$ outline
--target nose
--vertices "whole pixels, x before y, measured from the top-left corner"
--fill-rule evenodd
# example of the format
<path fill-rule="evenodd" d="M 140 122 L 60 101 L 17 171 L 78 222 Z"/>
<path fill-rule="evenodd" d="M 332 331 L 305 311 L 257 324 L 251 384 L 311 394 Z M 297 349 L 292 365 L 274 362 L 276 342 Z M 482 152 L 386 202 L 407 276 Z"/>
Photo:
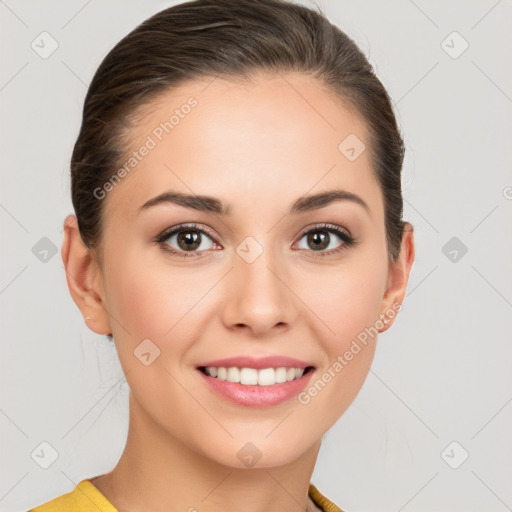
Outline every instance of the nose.
<path fill-rule="evenodd" d="M 253 337 L 263 337 L 271 335 L 272 331 L 283 332 L 292 326 L 298 312 L 297 299 L 287 282 L 287 274 L 276 261 L 267 257 L 268 251 L 264 251 L 255 261 L 249 263 L 235 254 L 234 267 L 227 277 L 226 288 L 226 299 L 222 313 L 222 319 L 225 326 L 232 330 L 249 331 Z"/>

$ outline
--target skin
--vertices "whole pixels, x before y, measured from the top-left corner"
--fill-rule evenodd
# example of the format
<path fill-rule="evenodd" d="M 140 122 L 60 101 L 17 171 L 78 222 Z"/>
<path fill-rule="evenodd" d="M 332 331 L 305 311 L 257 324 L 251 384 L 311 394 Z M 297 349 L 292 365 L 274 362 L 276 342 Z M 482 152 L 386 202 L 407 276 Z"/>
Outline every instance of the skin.
<path fill-rule="evenodd" d="M 316 367 L 311 384 L 324 373 L 366 327 L 374 326 L 384 312 L 403 301 L 414 256 L 413 226 L 406 224 L 399 259 L 390 264 L 386 246 L 382 194 L 370 164 L 369 142 L 362 120 L 316 80 L 298 73 L 262 75 L 250 81 L 213 80 L 191 82 L 165 92 L 150 104 L 130 131 L 130 151 L 136 150 L 160 122 L 193 95 L 199 103 L 104 199 L 103 262 L 82 244 L 74 214 L 65 218 L 62 252 L 70 292 L 91 330 L 99 334 L 112 333 L 130 391 L 129 433 L 125 449 L 115 469 L 92 482 L 121 511 L 217 510 L 236 511 L 242 502 L 246 512 L 295 511 L 309 507 L 307 491 L 323 436 L 350 405 L 366 380 L 375 351 L 376 336 L 305 406 L 294 398 L 274 407 L 254 408 L 231 404 L 205 386 L 195 368 L 199 362 L 238 355 L 287 355 L 311 362 Z M 203 235 L 201 246 L 190 258 L 167 254 L 154 240 L 163 230 L 181 223 L 196 223 L 211 229 L 216 239 Z M 231 205 L 231 216 L 199 211 L 168 203 L 137 212 L 143 202 L 167 190 L 213 196 Z M 356 245 L 322 258 L 301 232 L 326 221 L 346 229 L 359 240 Z M 336 201 L 316 211 L 291 216 L 285 212 L 298 197 L 332 189 L 343 189 L 358 195 L 368 204 L 369 212 L 353 201 Z M 342 140 L 353 132 L 368 148 L 352 163 L 337 148 Z M 142 364 L 132 351 L 147 337 L 162 351 L 149 367 Z M 247 263 L 235 250 L 248 235 L 254 238 L 264 251 L 253 263 Z M 255 465 L 247 468 L 236 454 L 249 441 L 263 454 Z M 329 234 L 331 241 L 324 254 L 344 244 L 335 234 Z M 184 252 L 175 235 L 166 242 Z M 393 319 L 378 329 L 381 333 L 392 325 Z"/>

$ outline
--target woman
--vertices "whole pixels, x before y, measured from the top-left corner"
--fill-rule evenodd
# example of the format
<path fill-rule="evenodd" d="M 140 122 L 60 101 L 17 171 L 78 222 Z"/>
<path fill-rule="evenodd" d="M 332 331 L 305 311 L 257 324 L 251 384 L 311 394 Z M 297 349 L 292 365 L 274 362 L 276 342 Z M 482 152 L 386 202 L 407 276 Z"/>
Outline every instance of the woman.
<path fill-rule="evenodd" d="M 340 510 L 310 482 L 323 436 L 353 402 L 368 375 L 378 334 L 389 328 L 400 310 L 414 256 L 413 227 L 402 219 L 401 171 L 404 148 L 387 92 L 354 42 L 318 12 L 283 0 L 197 0 L 163 10 L 142 23 L 111 50 L 95 74 L 85 100 L 82 125 L 71 160 L 73 214 L 65 219 L 62 252 L 69 290 L 90 329 L 114 342 L 130 389 L 128 442 L 118 463 L 109 473 L 82 480 L 74 490 L 32 510 L 39 512 L 66 510 L 101 511 L 239 510 L 241 503 L 246 512 Z"/>

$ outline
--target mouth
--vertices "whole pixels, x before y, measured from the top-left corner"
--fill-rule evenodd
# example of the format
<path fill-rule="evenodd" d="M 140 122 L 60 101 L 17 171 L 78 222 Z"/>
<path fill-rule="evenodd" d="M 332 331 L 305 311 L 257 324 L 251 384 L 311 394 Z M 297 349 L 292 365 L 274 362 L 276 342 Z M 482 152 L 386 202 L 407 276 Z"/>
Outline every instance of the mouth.
<path fill-rule="evenodd" d="M 305 375 L 313 371 L 315 366 L 308 366 L 304 368 L 290 367 L 263 368 L 259 369 L 250 367 L 245 367 L 199 366 L 197 369 L 207 376 L 219 380 L 242 385 L 243 386 L 273 386 L 277 384 L 282 384 L 300 379 Z"/>
<path fill-rule="evenodd" d="M 209 390 L 213 392 L 212 396 L 220 398 L 238 406 L 257 408 L 266 408 L 289 402 L 301 392 L 307 386 L 315 372 L 315 367 L 311 365 L 302 368 L 281 366 L 261 368 L 228 366 L 209 366 L 203 365 L 196 367 L 197 373 Z"/>

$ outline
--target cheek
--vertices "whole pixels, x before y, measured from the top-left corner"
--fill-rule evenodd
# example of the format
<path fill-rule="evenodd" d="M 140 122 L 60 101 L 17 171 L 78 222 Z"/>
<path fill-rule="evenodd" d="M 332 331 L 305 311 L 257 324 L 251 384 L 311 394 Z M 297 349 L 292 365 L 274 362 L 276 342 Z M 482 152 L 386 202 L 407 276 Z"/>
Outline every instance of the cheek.
<path fill-rule="evenodd" d="M 131 249 L 127 247 L 120 252 L 123 258 L 110 260 L 116 263 L 110 264 L 108 284 L 108 307 L 114 318 L 113 323 L 118 319 L 119 324 L 114 326 L 123 339 L 129 334 L 135 341 L 147 338 L 159 340 L 183 319 L 192 306 L 197 302 L 205 291 L 204 281 L 200 279 L 200 272 L 192 273 L 181 267 L 174 267 L 166 263 L 165 254 L 160 253 L 158 248 L 136 247 Z"/>
<path fill-rule="evenodd" d="M 316 315 L 311 316 L 310 325 L 316 325 L 317 340 L 322 346 L 326 355 L 321 367 L 300 398 L 300 403 L 305 405 L 311 415 L 323 419 L 315 420 L 331 425 L 344 413 L 356 397 L 364 383 L 369 371 L 375 352 L 377 331 L 374 327 L 377 319 L 387 273 L 387 263 L 374 260 L 369 265 L 361 258 L 357 265 L 348 265 L 338 267 L 335 271 L 318 276 L 315 282 L 318 286 L 317 293 L 304 291 L 305 302 L 309 305 Z"/>
<path fill-rule="evenodd" d="M 190 397 L 181 388 L 174 379 L 181 381 L 182 375 L 175 363 L 187 349 L 191 326 L 187 314 L 205 292 L 198 278 L 191 283 L 190 274 L 165 264 L 164 256 L 157 254 L 157 249 L 127 249 L 120 252 L 123 256 L 119 263 L 110 265 L 108 284 L 108 307 L 113 319 L 111 323 L 118 355 L 132 393 L 144 408 L 161 421 L 163 425 L 173 421 L 170 404 L 186 409 Z M 169 405 L 167 412 L 161 410 L 164 403 Z M 143 354 L 150 354 L 145 360 Z"/>
<path fill-rule="evenodd" d="M 328 269 L 324 268 L 309 275 L 307 281 L 302 278 L 300 296 L 308 306 L 316 318 L 315 324 L 319 324 L 319 339 L 323 339 L 331 356 L 333 351 L 341 351 L 354 338 L 367 327 L 373 325 L 377 319 L 387 277 L 387 262 L 385 258 L 370 257 L 362 251 L 348 258 L 342 263 Z"/>

